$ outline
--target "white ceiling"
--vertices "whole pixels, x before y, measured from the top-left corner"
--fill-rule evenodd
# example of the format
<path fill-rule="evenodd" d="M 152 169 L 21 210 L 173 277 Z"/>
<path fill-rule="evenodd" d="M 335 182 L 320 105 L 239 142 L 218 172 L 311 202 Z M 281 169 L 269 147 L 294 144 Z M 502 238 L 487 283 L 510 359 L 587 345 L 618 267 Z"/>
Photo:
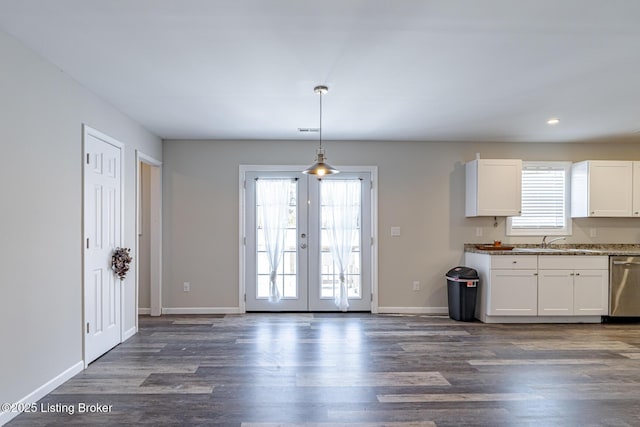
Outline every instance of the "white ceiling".
<path fill-rule="evenodd" d="M 313 93 L 313 86 L 324 83 L 331 89 L 323 98 L 323 139 L 345 140 L 506 141 L 568 141 L 613 138 L 640 140 L 640 1 L 634 0 L 209 0 L 1 0 L 0 27 L 154 133 L 166 139 L 317 139 L 317 134 L 299 134 L 298 128 L 318 127 L 318 96 Z M 545 123 L 551 116 L 562 120 L 554 127 Z"/>

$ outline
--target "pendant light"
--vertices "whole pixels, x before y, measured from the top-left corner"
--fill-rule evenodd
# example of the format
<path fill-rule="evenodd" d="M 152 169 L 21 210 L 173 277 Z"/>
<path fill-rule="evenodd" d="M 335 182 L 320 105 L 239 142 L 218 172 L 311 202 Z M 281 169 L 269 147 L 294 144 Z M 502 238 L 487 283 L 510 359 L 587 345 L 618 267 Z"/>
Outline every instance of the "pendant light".
<path fill-rule="evenodd" d="M 328 93 L 328 87 L 320 85 L 314 88 L 315 93 L 319 94 L 320 100 L 320 109 L 319 132 L 319 146 L 317 153 L 316 162 L 311 166 L 303 171 L 304 174 L 321 176 L 340 173 L 339 171 L 325 162 L 326 158 L 322 146 L 322 95 Z"/>

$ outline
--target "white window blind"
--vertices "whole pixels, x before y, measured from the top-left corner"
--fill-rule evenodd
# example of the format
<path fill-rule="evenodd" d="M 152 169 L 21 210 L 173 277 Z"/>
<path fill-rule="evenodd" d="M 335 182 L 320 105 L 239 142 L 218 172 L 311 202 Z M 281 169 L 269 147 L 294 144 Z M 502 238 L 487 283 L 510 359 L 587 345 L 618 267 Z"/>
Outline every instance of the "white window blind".
<path fill-rule="evenodd" d="M 548 234 L 570 234 L 570 222 L 568 204 L 569 197 L 568 190 L 568 177 L 570 169 L 570 164 L 563 162 L 523 162 L 522 181 L 522 215 L 517 217 L 511 217 L 507 224 L 508 228 L 507 232 L 511 235 L 526 234 L 530 235 L 535 234 L 541 235 Z"/>

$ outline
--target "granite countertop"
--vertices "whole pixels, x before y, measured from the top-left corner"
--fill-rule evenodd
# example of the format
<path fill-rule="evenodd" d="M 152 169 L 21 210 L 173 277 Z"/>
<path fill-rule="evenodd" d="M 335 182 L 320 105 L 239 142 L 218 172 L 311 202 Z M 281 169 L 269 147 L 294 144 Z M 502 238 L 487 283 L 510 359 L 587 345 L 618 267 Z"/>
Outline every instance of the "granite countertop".
<path fill-rule="evenodd" d="M 514 249 L 503 250 L 493 249 L 492 243 L 483 244 L 481 243 L 465 243 L 464 248 L 465 252 L 469 252 L 494 255 L 583 255 L 606 256 L 612 255 L 633 256 L 640 256 L 640 244 L 552 244 L 545 248 L 541 248 L 539 244 L 527 244 L 503 243 L 503 246 L 512 247 Z M 488 246 L 492 249 L 480 249 L 476 246 Z"/>

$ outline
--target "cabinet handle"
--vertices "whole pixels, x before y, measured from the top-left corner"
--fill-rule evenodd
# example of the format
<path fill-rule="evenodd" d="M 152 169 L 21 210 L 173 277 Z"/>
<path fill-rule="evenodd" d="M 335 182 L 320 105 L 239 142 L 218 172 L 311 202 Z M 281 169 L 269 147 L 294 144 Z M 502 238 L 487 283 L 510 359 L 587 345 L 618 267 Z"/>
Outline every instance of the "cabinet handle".
<path fill-rule="evenodd" d="M 513 264 L 517 264 L 517 261 L 512 261 Z"/>
<path fill-rule="evenodd" d="M 616 265 L 624 265 L 628 266 L 633 265 L 640 265 L 640 262 L 635 262 L 617 261 L 613 261 L 613 264 Z"/>
<path fill-rule="evenodd" d="M 574 273 L 570 273 L 570 276 L 574 276 Z"/>
<path fill-rule="evenodd" d="M 579 276 L 580 276 L 580 273 L 577 273 L 574 275 Z"/>
<path fill-rule="evenodd" d="M 538 273 L 533 273 L 534 276 L 538 276 Z"/>
<path fill-rule="evenodd" d="M 591 215 L 595 215 L 595 212 L 593 211 L 592 210 Z"/>

